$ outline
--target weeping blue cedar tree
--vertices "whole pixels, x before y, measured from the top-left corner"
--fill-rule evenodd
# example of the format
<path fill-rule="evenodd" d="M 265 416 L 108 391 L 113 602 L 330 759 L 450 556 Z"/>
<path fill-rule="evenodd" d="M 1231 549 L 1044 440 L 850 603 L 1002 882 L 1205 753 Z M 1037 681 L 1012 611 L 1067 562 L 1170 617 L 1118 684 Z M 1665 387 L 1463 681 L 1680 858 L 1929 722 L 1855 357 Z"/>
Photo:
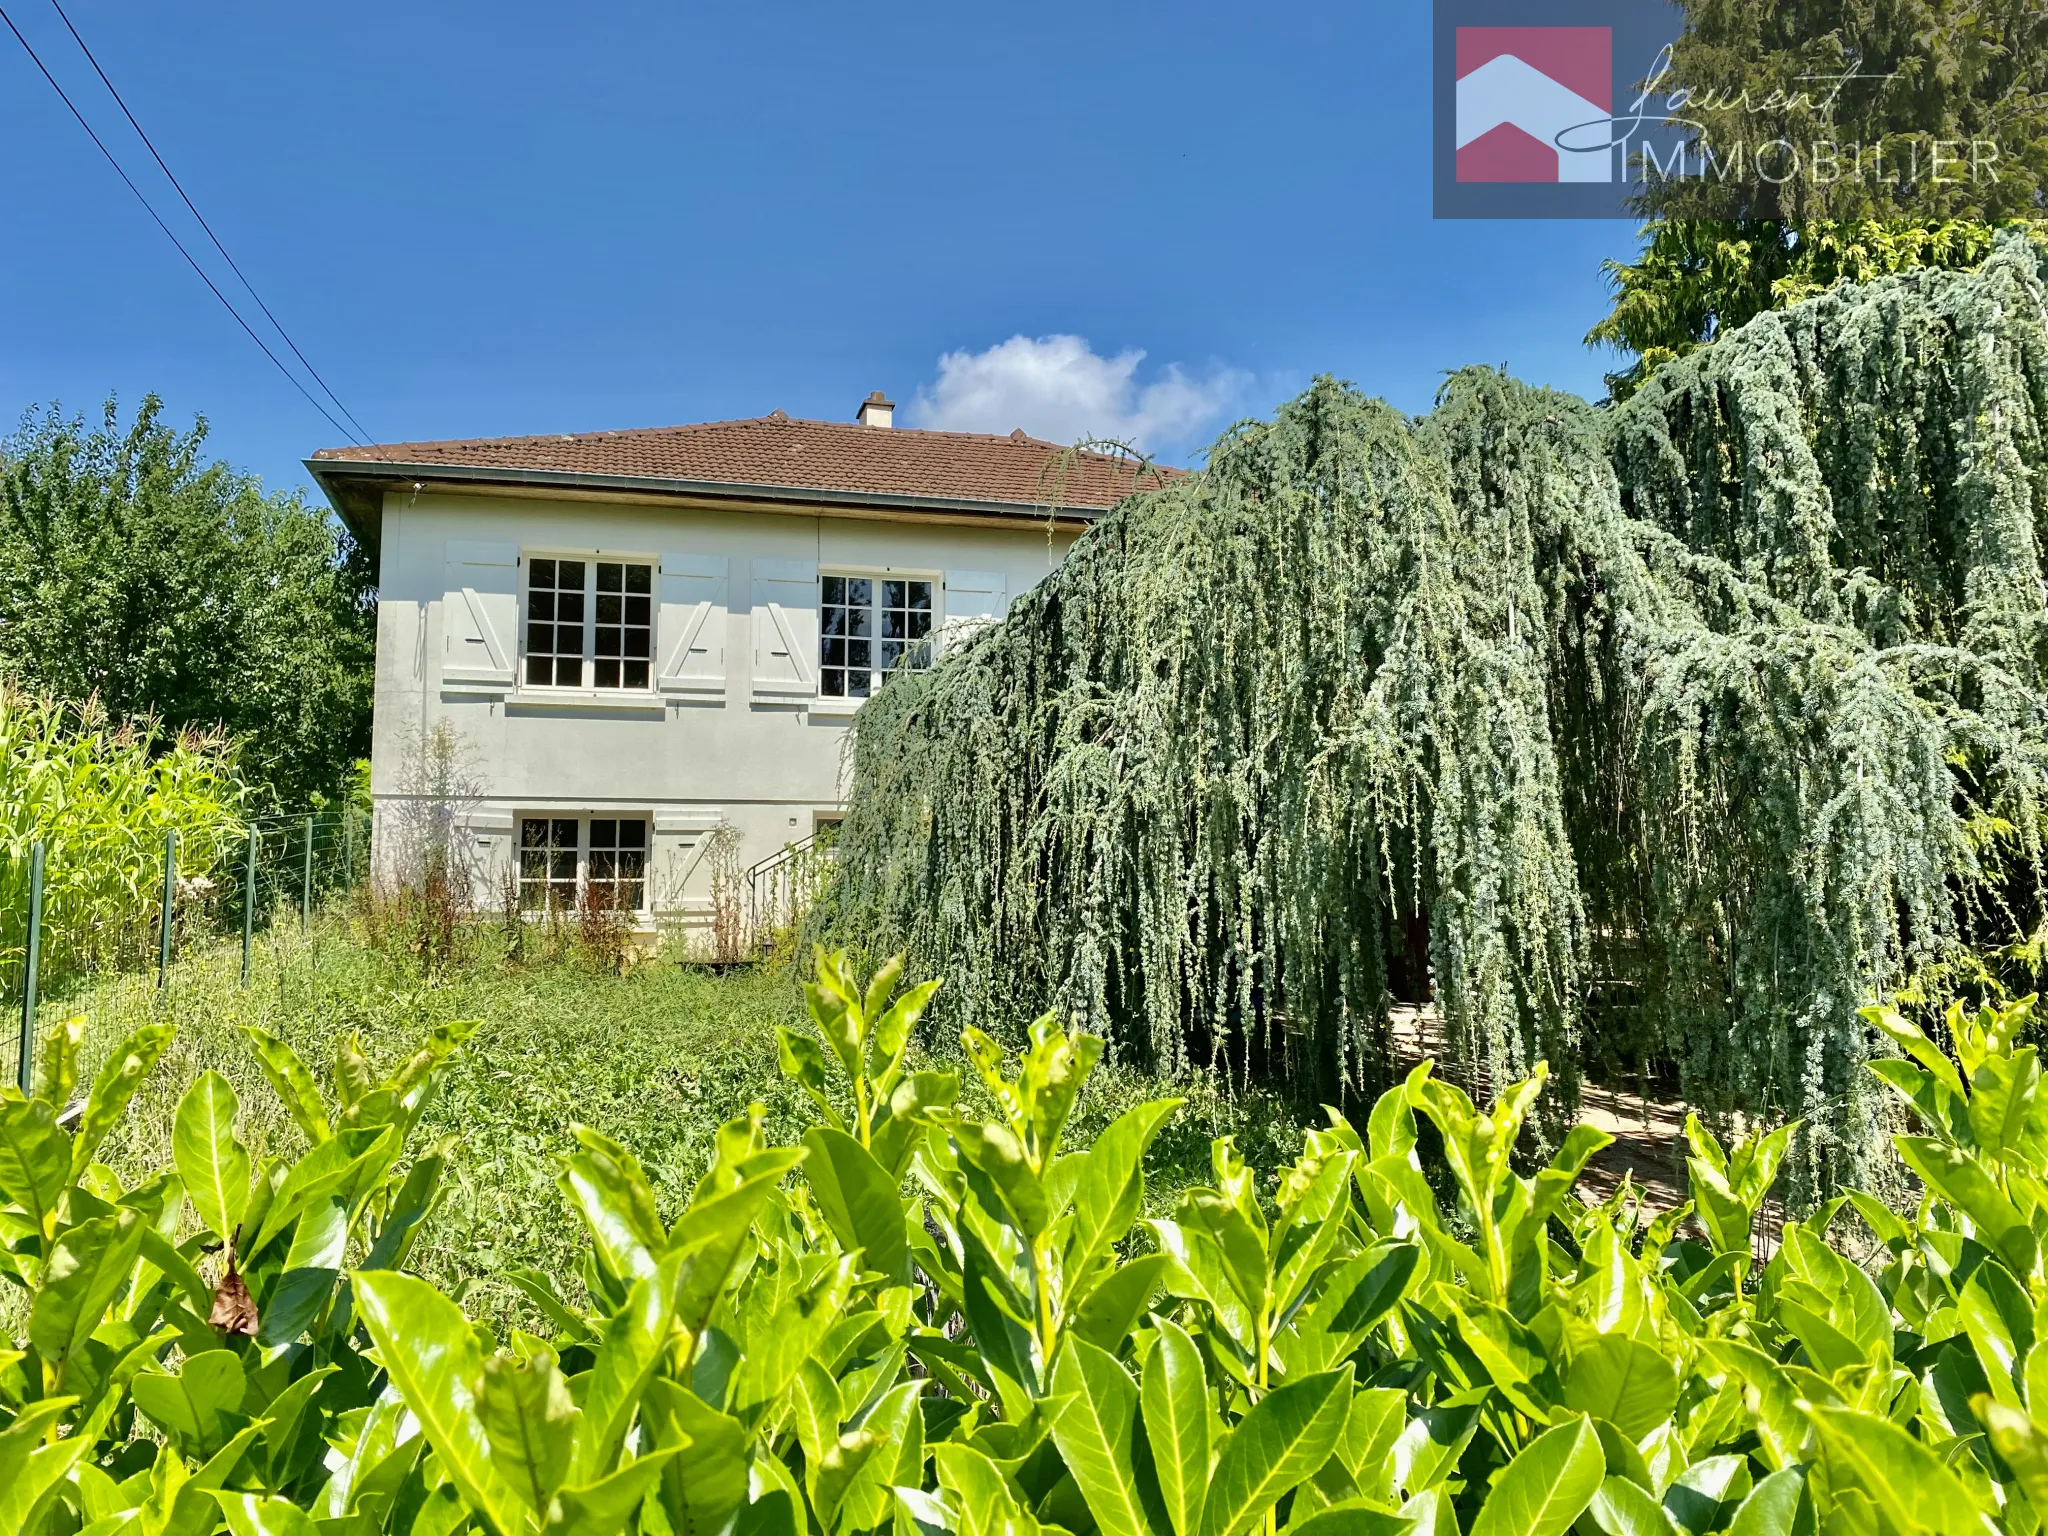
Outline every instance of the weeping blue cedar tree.
<path fill-rule="evenodd" d="M 2038 930 L 2048 622 L 2035 480 L 2048 466 L 2048 294 L 2036 250 L 2009 239 L 1978 269 L 1891 277 L 1773 313 L 1668 366 L 1613 410 L 1474 368 L 1452 376 L 1430 415 L 1414 420 L 1331 379 L 1216 443 L 1204 471 L 1131 499 L 1083 536 L 1061 568 L 929 672 L 896 678 L 858 717 L 839 869 L 812 921 L 838 939 L 912 951 L 912 967 L 946 977 L 941 1010 L 975 1024 L 1058 1007 L 1153 1064 L 1266 1071 L 1330 1101 L 1379 1091 L 1395 1077 L 1391 1005 L 1436 993 L 1452 1072 L 1497 1085 L 1553 1063 L 1541 1135 L 1554 1143 L 1576 1100 L 1578 1061 L 1617 1053 L 1675 1061 L 1683 1093 L 1709 1115 L 1804 1121 L 1788 1164 L 1795 1203 L 1869 1172 L 1876 1105 L 1861 1068 L 1876 1038 L 1855 1010 L 1870 994 L 1952 973 L 1961 956 Z"/>

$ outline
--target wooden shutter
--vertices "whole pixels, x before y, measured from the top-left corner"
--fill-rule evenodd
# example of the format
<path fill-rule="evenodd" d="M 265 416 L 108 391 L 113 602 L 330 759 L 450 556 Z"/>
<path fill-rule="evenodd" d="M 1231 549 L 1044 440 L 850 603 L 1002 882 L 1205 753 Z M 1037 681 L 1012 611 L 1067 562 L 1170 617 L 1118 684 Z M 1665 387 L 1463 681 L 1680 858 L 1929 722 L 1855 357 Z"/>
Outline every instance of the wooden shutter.
<path fill-rule="evenodd" d="M 459 685 L 470 691 L 508 690 L 515 681 L 519 548 L 513 543 L 454 541 L 447 542 L 442 623 L 444 646 L 441 673 L 443 684 Z"/>
<path fill-rule="evenodd" d="M 815 561 L 756 559 L 752 562 L 751 624 L 752 656 L 751 699 L 763 703 L 804 703 L 815 696 L 818 654 L 818 568 Z"/>
<path fill-rule="evenodd" d="M 1007 609 L 1007 579 L 1002 573 L 949 570 L 945 573 L 940 635 L 934 650 L 942 654 L 948 645 L 1001 618 Z"/>
<path fill-rule="evenodd" d="M 667 698 L 724 702 L 727 689 L 725 653 L 728 605 L 728 563 L 725 558 L 666 553 L 660 556 L 660 600 L 657 635 L 662 660 L 656 690 Z"/>

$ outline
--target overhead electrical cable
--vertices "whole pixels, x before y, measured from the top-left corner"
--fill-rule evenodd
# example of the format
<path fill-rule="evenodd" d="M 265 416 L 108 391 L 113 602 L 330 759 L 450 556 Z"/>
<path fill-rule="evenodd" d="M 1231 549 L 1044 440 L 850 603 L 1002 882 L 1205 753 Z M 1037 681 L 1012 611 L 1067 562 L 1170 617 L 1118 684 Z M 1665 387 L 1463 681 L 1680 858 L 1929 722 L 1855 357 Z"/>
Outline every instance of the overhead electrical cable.
<path fill-rule="evenodd" d="M 54 77 L 3 7 L 0 17 L 37 68 L 143 208 L 229 313 L 301 395 L 343 436 L 358 444 L 362 440 L 342 424 L 283 362 L 229 300 L 159 214 Z"/>
<path fill-rule="evenodd" d="M 95 72 L 184 204 L 269 322 L 321 389 L 366 441 L 372 436 L 329 386 L 258 293 L 189 196 L 58 1 L 52 0 L 52 5 Z"/>

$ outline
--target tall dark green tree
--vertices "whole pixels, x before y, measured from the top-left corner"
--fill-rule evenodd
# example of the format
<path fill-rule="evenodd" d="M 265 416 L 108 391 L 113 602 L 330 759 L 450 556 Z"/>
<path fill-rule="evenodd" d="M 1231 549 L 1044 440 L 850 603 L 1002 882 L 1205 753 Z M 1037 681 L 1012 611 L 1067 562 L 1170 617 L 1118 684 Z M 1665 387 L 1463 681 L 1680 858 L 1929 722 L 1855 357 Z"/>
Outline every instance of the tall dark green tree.
<path fill-rule="evenodd" d="M 1638 207 L 1651 217 L 1637 261 L 1608 264 L 1616 292 L 1615 308 L 1587 337 L 1631 357 L 1608 382 L 1620 399 L 1659 365 L 1770 311 L 1842 282 L 1860 283 L 1920 267 L 1971 267 L 1988 256 L 1996 226 L 2042 218 L 2048 187 L 2048 11 L 2025 0 L 1838 0 L 1789 6 L 1768 0 L 1687 0 L 1684 29 L 1664 70 L 1644 84 L 1644 112 L 1683 125 L 1686 168 L 1708 174 L 1664 176 L 1650 165 Z"/>
<path fill-rule="evenodd" d="M 297 493 L 266 493 L 257 478 L 202 457 L 206 423 L 181 432 L 165 421 L 161 401 L 151 394 L 125 426 L 111 399 L 97 428 L 54 407 L 28 416 L 0 449 L 0 668 L 27 683 L 78 699 L 95 694 L 118 715 L 154 715 L 173 727 L 222 725 L 241 739 L 241 767 L 260 797 L 288 806 L 343 791 L 352 763 L 367 752 L 374 650 L 374 593 L 368 560 L 340 526 Z"/>

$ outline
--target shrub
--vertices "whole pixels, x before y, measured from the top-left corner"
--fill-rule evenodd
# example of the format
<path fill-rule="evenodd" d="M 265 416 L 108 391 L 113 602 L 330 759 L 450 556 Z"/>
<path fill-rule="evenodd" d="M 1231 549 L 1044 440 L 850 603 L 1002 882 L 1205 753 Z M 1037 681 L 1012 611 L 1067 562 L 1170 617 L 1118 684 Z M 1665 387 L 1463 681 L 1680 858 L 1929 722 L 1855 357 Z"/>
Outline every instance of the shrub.
<path fill-rule="evenodd" d="M 11 1276 L 29 1298 L 26 1338 L 0 1360 L 0 1529 L 280 1532 L 794 1532 L 1411 1533 L 1510 1536 L 2037 1531 L 2048 1479 L 2048 1341 L 2039 1345 L 2048 1125 L 2035 1048 L 2015 1045 L 2032 1004 L 1949 1017 L 1955 1060 L 1896 1014 L 1870 1015 L 1908 1054 L 1877 1069 L 1920 1123 L 1896 1145 L 1927 1191 L 1910 1217 L 1855 1194 L 1798 1223 L 1759 1274 L 1750 1229 L 1789 1142 L 1789 1127 L 1726 1147 L 1691 1123 L 1697 1236 L 1674 1210 L 1646 1223 L 1627 1190 L 1598 1206 L 1572 1198 L 1579 1172 L 1607 1137 L 1582 1125 L 1544 1165 L 1516 1166 L 1542 1069 L 1483 1111 L 1423 1065 L 1378 1100 L 1363 1132 L 1334 1115 L 1271 1180 L 1258 1178 L 1226 1137 L 1213 1145 L 1213 1182 L 1184 1192 L 1171 1216 L 1144 1218 L 1144 1152 L 1178 1108 L 1172 1099 L 1131 1106 L 1081 1149 L 1067 1135 L 1104 1043 L 1041 1017 L 1018 1063 L 974 1029 L 962 1044 L 994 1113 L 968 1112 L 954 1073 L 914 1070 L 906 1045 L 933 987 L 898 990 L 900 960 L 863 979 L 829 956 L 806 993 L 814 1031 L 780 1033 L 782 1065 L 818 1112 L 798 1147 L 768 1146 L 759 1107 L 720 1129 L 715 1159 L 672 1224 L 635 1155 L 593 1130 L 559 1163 L 558 1186 L 587 1229 L 584 1302 L 523 1276 L 544 1331 L 489 1332 L 402 1264 L 435 1198 L 443 1148 L 410 1145 L 423 1103 L 463 1031 L 447 1028 L 381 1079 L 343 1042 L 330 1101 L 282 1041 L 251 1029 L 248 1045 L 312 1149 L 295 1162 L 251 1158 L 235 1138 L 235 1094 L 213 1073 L 192 1083 L 177 1111 L 175 1170 L 124 1191 L 93 1153 L 169 1040 L 167 1026 L 146 1028 L 100 1074 L 76 1131 L 56 1126 L 51 1100 L 0 1099 L 0 1176 Z M 1458 1207 L 1440 1212 L 1416 1153 L 1423 1119 L 1439 1134 Z M 1851 1205 L 1873 1237 L 1867 1269 L 1826 1239 Z M 45 1077 L 67 1083 L 67 1033 Z"/>

